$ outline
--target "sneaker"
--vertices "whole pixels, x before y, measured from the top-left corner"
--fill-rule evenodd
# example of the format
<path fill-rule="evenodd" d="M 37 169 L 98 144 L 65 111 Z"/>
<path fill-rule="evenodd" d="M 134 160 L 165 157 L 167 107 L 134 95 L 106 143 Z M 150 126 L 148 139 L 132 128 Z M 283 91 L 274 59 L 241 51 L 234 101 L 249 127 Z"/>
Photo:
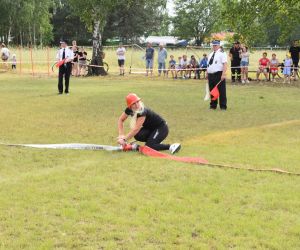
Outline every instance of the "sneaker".
<path fill-rule="evenodd" d="M 245 82 L 246 81 L 242 80 L 242 84 L 245 84 Z"/>
<path fill-rule="evenodd" d="M 171 144 L 169 149 L 171 153 L 171 154 L 175 154 L 176 153 L 180 150 L 181 146 L 181 144 L 179 143 L 173 143 L 175 144 Z"/>
<path fill-rule="evenodd" d="M 250 83 L 249 80 L 246 80 L 246 83 Z"/>

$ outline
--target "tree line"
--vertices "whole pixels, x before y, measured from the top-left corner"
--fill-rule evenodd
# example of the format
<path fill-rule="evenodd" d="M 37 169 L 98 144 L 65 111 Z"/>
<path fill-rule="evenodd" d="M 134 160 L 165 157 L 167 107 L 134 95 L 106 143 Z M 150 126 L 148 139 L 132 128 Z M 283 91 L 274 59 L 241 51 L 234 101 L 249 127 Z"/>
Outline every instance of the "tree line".
<path fill-rule="evenodd" d="M 211 32 L 229 31 L 235 34 L 232 39 L 239 39 L 250 45 L 287 45 L 291 40 L 299 39 L 300 27 L 300 0 L 268 0 L 264 1 L 258 0 L 212 0 L 208 1 L 200 0 L 174 0 L 175 10 L 174 16 L 169 16 L 166 8 L 167 0 L 87 0 L 83 1 L 71 0 L 0 0 L 0 40 L 7 43 L 26 46 L 39 46 L 55 44 L 62 38 L 78 40 L 80 44 L 92 44 L 96 25 L 98 24 L 98 38 L 103 42 L 111 38 L 118 38 L 126 43 L 136 42 L 140 36 L 157 35 L 174 35 L 184 39 L 194 38 L 199 45 L 210 39 Z"/>

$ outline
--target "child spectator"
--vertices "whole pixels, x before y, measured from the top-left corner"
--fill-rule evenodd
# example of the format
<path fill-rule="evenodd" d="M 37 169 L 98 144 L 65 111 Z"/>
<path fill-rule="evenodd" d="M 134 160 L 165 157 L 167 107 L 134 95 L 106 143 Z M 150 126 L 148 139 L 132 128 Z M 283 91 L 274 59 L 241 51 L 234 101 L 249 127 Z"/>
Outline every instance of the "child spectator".
<path fill-rule="evenodd" d="M 184 80 L 187 76 L 186 73 L 187 67 L 188 69 L 188 64 L 187 55 L 183 55 L 180 63 L 181 67 L 181 76 Z"/>
<path fill-rule="evenodd" d="M 248 51 L 248 47 L 246 46 L 241 46 L 240 56 L 241 60 L 241 70 L 242 84 L 249 83 L 248 76 L 249 57 L 250 55 Z"/>
<path fill-rule="evenodd" d="M 192 55 L 188 65 L 189 73 L 188 71 L 189 77 L 190 79 L 191 77 L 192 70 L 194 73 L 194 78 L 195 80 L 198 76 L 198 80 L 200 78 L 199 73 L 198 64 L 196 58 L 195 59 L 194 55 Z"/>
<path fill-rule="evenodd" d="M 176 72 L 175 79 L 177 79 L 178 73 L 179 71 L 182 75 L 181 71 L 182 69 L 181 60 L 182 62 L 182 58 L 180 55 L 178 58 L 178 65 L 176 67 Z"/>
<path fill-rule="evenodd" d="M 176 68 L 176 61 L 174 60 L 174 56 L 172 55 L 170 55 L 170 59 L 169 64 L 168 72 L 170 71 L 172 75 L 172 78 L 175 79 L 176 75 L 175 66 Z"/>
<path fill-rule="evenodd" d="M 272 55 L 272 59 L 270 61 L 270 73 L 272 74 L 272 78 L 271 81 L 276 82 L 275 78 L 278 73 L 278 68 L 279 62 L 277 58 L 276 59 L 276 55 L 274 52 Z"/>
<path fill-rule="evenodd" d="M 265 76 L 266 80 L 268 80 L 268 72 L 270 61 L 267 57 L 267 53 L 265 52 L 264 51 L 263 56 L 259 61 L 259 67 L 257 72 L 257 76 L 256 80 L 259 81 L 260 81 L 259 77 L 262 72 Z"/>
<path fill-rule="evenodd" d="M 288 55 L 287 53 L 286 58 L 284 62 L 284 68 L 283 72 L 284 76 L 284 82 L 285 84 L 287 79 L 289 84 L 290 82 L 291 84 L 291 69 L 293 65 L 293 62 L 289 53 Z"/>
<path fill-rule="evenodd" d="M 204 72 L 204 76 L 205 80 L 207 78 L 206 73 L 208 64 L 208 60 L 207 53 L 206 55 L 204 52 L 203 57 L 199 63 L 199 67 L 200 69 L 199 74 L 199 78 L 200 80 L 201 72 Z"/>
<path fill-rule="evenodd" d="M 16 70 L 17 60 L 16 61 L 16 56 L 14 53 L 12 56 L 12 66 L 11 64 L 12 70 Z"/>

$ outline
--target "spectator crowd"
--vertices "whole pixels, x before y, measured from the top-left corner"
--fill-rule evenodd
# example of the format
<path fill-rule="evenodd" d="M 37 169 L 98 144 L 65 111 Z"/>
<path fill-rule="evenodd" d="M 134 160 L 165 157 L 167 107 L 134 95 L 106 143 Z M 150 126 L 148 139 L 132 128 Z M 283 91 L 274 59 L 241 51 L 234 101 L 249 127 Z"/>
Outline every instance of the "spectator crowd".
<path fill-rule="evenodd" d="M 269 56 L 267 52 L 263 52 L 261 57 L 257 63 L 257 70 L 249 70 L 249 63 L 251 55 L 247 46 L 236 41 L 230 49 L 228 54 L 230 63 L 231 79 L 232 84 L 244 84 L 249 83 L 249 80 L 266 81 L 276 82 L 276 79 L 281 78 L 279 73 L 283 74 L 284 83 L 289 82 L 293 79 L 295 80 L 299 77 L 298 72 L 300 52 L 300 47 L 295 40 L 290 47 L 286 56 L 281 62 L 277 57 L 276 52 Z M 145 76 L 153 76 L 153 67 L 155 58 L 157 54 L 158 76 L 170 77 L 174 79 L 207 79 L 208 56 L 205 52 L 200 59 L 193 55 L 189 57 L 185 54 L 181 55 L 176 58 L 173 54 L 169 53 L 163 44 L 159 44 L 158 49 L 153 48 L 151 43 L 148 43 L 143 58 L 145 61 Z M 74 56 L 72 63 L 72 69 L 71 74 L 76 77 L 86 75 L 87 71 L 87 53 L 84 47 L 78 47 L 76 41 L 73 41 L 71 46 Z M 2 42 L 1 47 L 1 51 L 2 69 L 8 70 L 10 64 L 13 71 L 17 69 L 17 59 L 15 54 L 11 54 L 6 45 Z M 116 53 L 120 75 L 125 75 L 126 48 L 120 43 Z M 255 73 L 256 77 L 253 79 L 249 77 L 249 72 Z"/>

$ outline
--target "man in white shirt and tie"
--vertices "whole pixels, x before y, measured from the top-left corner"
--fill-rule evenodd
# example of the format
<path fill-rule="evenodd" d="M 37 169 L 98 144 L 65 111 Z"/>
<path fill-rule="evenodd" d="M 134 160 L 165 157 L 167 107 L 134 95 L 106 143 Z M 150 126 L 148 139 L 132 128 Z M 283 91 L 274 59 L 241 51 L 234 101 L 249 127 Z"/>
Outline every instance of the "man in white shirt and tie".
<path fill-rule="evenodd" d="M 226 110 L 227 108 L 226 85 L 226 81 L 225 83 L 226 78 L 227 62 L 227 56 L 224 52 L 220 47 L 220 41 L 215 39 L 212 43 L 212 47 L 213 51 L 209 54 L 208 59 L 208 69 L 207 67 L 208 79 L 209 86 L 210 92 L 218 83 L 218 89 L 220 94 L 219 97 L 219 101 L 220 109 L 222 110 Z M 218 103 L 218 98 L 214 101 L 211 95 L 210 109 L 216 110 Z"/>
<path fill-rule="evenodd" d="M 65 94 L 69 95 L 69 83 L 72 67 L 72 62 L 74 57 L 74 53 L 73 52 L 67 45 L 67 41 L 65 40 L 64 40 L 60 42 L 61 46 L 61 48 L 58 52 L 56 57 L 57 61 L 61 61 L 64 60 L 64 64 L 62 64 L 59 68 L 58 83 L 58 87 L 59 95 L 63 94 L 63 76 L 65 79 Z"/>

